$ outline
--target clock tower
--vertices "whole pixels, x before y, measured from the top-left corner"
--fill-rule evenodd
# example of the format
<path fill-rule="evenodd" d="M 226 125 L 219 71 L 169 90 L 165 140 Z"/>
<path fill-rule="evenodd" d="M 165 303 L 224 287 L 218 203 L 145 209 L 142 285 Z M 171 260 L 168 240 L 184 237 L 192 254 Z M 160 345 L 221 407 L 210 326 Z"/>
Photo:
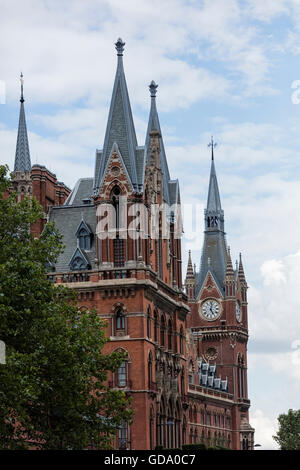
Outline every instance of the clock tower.
<path fill-rule="evenodd" d="M 205 227 L 203 247 L 199 272 L 194 274 L 194 280 L 196 285 L 194 298 L 189 297 L 191 312 L 189 326 L 191 341 L 194 347 L 190 349 L 191 360 L 194 365 L 193 388 L 200 386 L 201 391 L 211 395 L 211 399 L 206 397 L 206 414 L 211 406 L 211 413 L 219 414 L 221 408 L 225 417 L 225 436 L 226 444 L 230 443 L 230 447 L 234 449 L 253 449 L 253 441 L 254 431 L 249 422 L 248 410 L 250 405 L 247 387 L 247 351 L 248 329 L 247 294 L 247 284 L 244 272 L 241 255 L 234 269 L 232 263 L 230 249 L 227 244 L 224 228 L 224 212 L 222 208 L 214 160 L 214 149 L 215 145 L 212 139 L 210 144 L 211 150 L 211 166 L 207 204 L 205 211 Z M 203 436 L 207 444 L 208 436 L 212 441 L 212 435 L 216 436 L 222 427 L 215 426 L 213 430 L 211 420 L 209 426 L 204 426 Z M 186 282 L 186 286 L 190 285 L 192 281 L 190 275 Z M 220 391 L 227 394 L 226 399 L 216 392 Z"/>

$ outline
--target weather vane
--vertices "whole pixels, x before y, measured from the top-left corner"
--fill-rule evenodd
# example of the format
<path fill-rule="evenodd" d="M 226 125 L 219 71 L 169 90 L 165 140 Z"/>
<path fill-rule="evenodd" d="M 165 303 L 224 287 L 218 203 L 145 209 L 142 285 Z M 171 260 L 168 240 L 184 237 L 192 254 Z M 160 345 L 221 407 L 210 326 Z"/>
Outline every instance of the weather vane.
<path fill-rule="evenodd" d="M 208 147 L 211 147 L 212 151 L 212 160 L 214 160 L 214 155 L 213 150 L 217 145 L 217 144 L 215 141 L 214 143 L 213 136 L 211 136 L 211 141 L 208 145 Z"/>

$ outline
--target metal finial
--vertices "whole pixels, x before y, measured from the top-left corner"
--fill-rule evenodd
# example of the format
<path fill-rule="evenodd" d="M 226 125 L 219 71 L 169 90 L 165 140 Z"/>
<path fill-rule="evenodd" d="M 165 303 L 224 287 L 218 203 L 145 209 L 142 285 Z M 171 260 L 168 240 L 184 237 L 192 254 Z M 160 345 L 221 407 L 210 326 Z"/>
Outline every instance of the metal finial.
<path fill-rule="evenodd" d="M 150 93 L 151 97 L 156 97 L 156 96 L 158 85 L 152 80 L 149 86 Z"/>
<path fill-rule="evenodd" d="M 211 141 L 208 145 L 208 147 L 211 147 L 212 151 L 212 160 L 214 160 L 214 154 L 213 150 L 217 145 L 218 144 L 214 142 L 213 137 L 212 135 L 211 137 Z"/>
<path fill-rule="evenodd" d="M 20 102 L 22 103 L 24 102 L 23 91 L 23 87 L 24 81 L 22 71 L 20 75 L 21 89 L 21 95 Z"/>
<path fill-rule="evenodd" d="M 115 45 L 117 52 L 117 54 L 118 56 L 122 56 L 123 54 L 125 43 L 126 42 L 123 42 L 121 38 L 118 38 L 117 43 L 116 41 Z"/>

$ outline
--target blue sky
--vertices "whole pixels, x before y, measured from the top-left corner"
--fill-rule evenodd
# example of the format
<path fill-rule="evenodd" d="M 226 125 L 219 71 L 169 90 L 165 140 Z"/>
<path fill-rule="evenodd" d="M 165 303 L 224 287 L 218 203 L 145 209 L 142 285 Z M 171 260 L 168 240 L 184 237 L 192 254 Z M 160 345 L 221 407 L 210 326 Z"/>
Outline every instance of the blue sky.
<path fill-rule="evenodd" d="M 187 212 L 185 218 L 184 254 L 191 248 L 194 262 L 199 266 L 203 228 L 203 211 L 207 196 L 210 156 L 207 146 L 212 134 L 218 143 L 215 157 L 228 241 L 234 259 L 242 252 L 249 287 L 249 395 L 252 401 L 251 423 L 256 429 L 256 441 L 264 448 L 276 448 L 273 438 L 278 414 L 292 408 L 300 408 L 300 322 L 299 318 L 300 256 L 300 161 L 299 157 L 300 109 L 292 84 L 300 78 L 299 58 L 300 50 L 300 0 L 152 0 L 126 0 L 47 1 L 43 0 L 0 0 L 0 47 L 1 59 L 0 78 L 6 85 L 6 104 L 0 104 L 0 129 L 1 163 L 13 164 L 19 108 L 19 73 L 23 70 L 26 113 L 32 163 L 44 164 L 71 188 L 79 177 L 93 175 L 95 149 L 102 147 L 116 64 L 114 43 L 119 36 L 126 42 L 124 57 L 125 70 L 139 144 L 144 144 L 150 101 L 148 85 L 153 78 L 158 84 L 157 104 L 171 175 L 180 179 L 182 202 L 194 205 L 197 216 L 196 234 L 191 234 L 191 218 Z"/>

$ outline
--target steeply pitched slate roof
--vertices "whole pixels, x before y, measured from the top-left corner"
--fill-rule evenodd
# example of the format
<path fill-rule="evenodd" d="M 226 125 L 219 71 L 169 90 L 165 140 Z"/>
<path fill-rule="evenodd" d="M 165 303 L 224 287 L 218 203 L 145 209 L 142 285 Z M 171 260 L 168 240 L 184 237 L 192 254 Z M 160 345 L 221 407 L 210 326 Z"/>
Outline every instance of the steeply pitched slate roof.
<path fill-rule="evenodd" d="M 215 167 L 214 162 L 212 159 L 211 163 L 211 167 L 209 185 L 207 204 L 207 211 L 218 212 L 222 210 L 220 197 L 217 179 Z"/>
<path fill-rule="evenodd" d="M 86 199 L 91 198 L 91 197 L 93 193 L 93 178 L 82 178 L 77 181 L 77 182 L 74 188 L 69 195 L 66 201 L 65 200 L 65 205 L 69 206 L 72 205 L 84 205 L 83 200 Z"/>
<path fill-rule="evenodd" d="M 150 157 L 150 150 L 149 146 L 150 144 L 150 140 L 149 133 L 153 130 L 157 130 L 162 136 L 158 114 L 156 106 L 156 92 L 158 85 L 157 86 L 153 80 L 149 86 L 151 97 L 151 105 L 146 136 L 146 140 L 145 144 L 147 159 L 151 158 Z M 160 137 L 160 157 L 161 167 L 163 178 L 163 192 L 165 201 L 170 204 L 169 188 L 168 184 L 170 180 L 170 176 L 162 137 Z"/>
<path fill-rule="evenodd" d="M 133 120 L 122 59 L 124 46 L 125 45 L 120 38 L 115 45 L 118 52 L 118 62 L 111 102 L 103 149 L 101 158 L 99 162 L 99 167 L 95 176 L 94 190 L 97 191 L 101 185 L 102 180 L 106 166 L 109 157 L 114 143 L 118 145 L 131 180 L 132 185 L 135 190 L 138 190 L 138 182 L 136 165 L 137 157 L 137 147 L 138 147 Z"/>
<path fill-rule="evenodd" d="M 81 206 L 69 205 L 63 205 L 65 206 L 52 207 L 50 211 L 50 221 L 54 221 L 57 228 L 63 237 L 62 241 L 65 246 L 65 250 L 59 257 L 55 266 L 57 272 L 69 272 L 69 264 L 77 247 L 77 241 L 76 232 L 82 220 L 83 220 L 91 230 L 94 236 L 93 237 L 90 251 L 84 251 L 85 256 L 88 260 L 93 270 L 94 267 L 94 260 L 96 256 L 95 248 L 96 214 L 96 208 L 92 205 Z"/>
<path fill-rule="evenodd" d="M 223 286 L 226 269 L 226 263 L 227 255 L 225 234 L 221 232 L 205 232 L 204 240 L 201 259 L 200 270 L 198 275 L 197 282 L 196 296 L 197 296 L 202 287 L 204 281 L 206 277 L 208 270 L 212 272 L 220 290 L 223 292 L 224 288 Z"/>
<path fill-rule="evenodd" d="M 26 122 L 24 105 L 23 90 L 23 77 L 21 73 L 21 95 L 20 102 L 21 104 L 20 109 L 19 120 L 17 141 L 14 166 L 14 171 L 19 171 L 23 173 L 26 171 L 31 172 L 31 163 L 29 147 L 28 139 Z"/>

